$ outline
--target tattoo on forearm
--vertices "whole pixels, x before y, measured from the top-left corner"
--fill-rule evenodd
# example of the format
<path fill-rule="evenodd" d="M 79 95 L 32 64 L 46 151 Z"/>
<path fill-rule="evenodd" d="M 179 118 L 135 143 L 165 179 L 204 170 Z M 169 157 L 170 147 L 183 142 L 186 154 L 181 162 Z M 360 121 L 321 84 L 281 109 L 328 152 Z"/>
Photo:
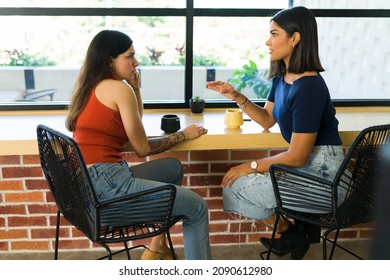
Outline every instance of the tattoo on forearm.
<path fill-rule="evenodd" d="M 174 133 L 164 137 L 153 138 L 149 139 L 149 144 L 151 151 L 150 151 L 149 155 L 160 153 L 165 151 L 181 142 L 185 140 L 185 137 L 183 132 L 179 131 L 179 132 Z"/>

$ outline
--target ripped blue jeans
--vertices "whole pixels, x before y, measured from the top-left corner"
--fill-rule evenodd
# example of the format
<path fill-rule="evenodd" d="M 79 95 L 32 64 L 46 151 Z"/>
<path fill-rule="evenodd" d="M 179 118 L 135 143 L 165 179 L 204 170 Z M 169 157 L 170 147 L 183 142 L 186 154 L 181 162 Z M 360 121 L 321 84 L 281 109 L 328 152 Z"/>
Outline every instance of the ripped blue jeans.
<path fill-rule="evenodd" d="M 224 211 L 234 213 L 255 220 L 262 220 L 270 217 L 275 212 L 276 202 L 271 179 L 269 173 L 262 174 L 260 173 L 251 173 L 237 179 L 230 188 L 226 187 L 223 188 L 223 199 Z M 335 176 L 344 158 L 342 146 L 332 146 L 315 146 L 305 166 L 296 169 L 328 180 L 332 180 Z M 345 196 L 340 193 L 341 200 Z M 329 209 L 332 209 L 330 204 Z"/>

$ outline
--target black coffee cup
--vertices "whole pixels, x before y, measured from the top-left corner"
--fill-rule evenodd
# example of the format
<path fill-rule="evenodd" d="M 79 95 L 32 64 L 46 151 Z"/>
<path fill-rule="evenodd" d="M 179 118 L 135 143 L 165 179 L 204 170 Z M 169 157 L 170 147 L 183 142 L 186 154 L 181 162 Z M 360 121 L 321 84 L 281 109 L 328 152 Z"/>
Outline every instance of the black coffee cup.
<path fill-rule="evenodd" d="M 178 116 L 173 114 L 170 114 L 162 116 L 161 123 L 161 130 L 162 130 L 167 133 L 172 133 L 178 131 L 180 128 L 180 120 Z"/>

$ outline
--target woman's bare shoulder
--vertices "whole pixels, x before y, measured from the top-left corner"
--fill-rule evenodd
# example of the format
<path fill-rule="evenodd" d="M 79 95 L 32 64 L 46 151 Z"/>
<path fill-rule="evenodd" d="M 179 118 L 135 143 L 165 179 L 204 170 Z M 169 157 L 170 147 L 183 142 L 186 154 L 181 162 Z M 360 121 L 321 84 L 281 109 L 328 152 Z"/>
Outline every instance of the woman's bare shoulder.
<path fill-rule="evenodd" d="M 107 79 L 102 81 L 98 84 L 96 88 L 95 93 L 100 102 L 111 108 L 115 110 L 119 110 L 119 104 L 128 104 L 133 98 L 134 93 L 129 85 L 124 82 L 117 80 Z"/>
<path fill-rule="evenodd" d="M 106 80 L 102 80 L 98 85 L 98 87 L 106 89 L 122 90 L 127 91 L 131 91 L 131 87 L 127 82 L 118 80 L 110 79 L 104 79 Z"/>
<path fill-rule="evenodd" d="M 101 92 L 105 95 L 108 94 L 112 96 L 120 97 L 125 98 L 129 96 L 134 95 L 134 92 L 130 85 L 124 81 L 108 79 L 104 80 L 99 83 L 96 89 L 97 92 Z M 115 92 L 115 95 L 110 94 Z"/>

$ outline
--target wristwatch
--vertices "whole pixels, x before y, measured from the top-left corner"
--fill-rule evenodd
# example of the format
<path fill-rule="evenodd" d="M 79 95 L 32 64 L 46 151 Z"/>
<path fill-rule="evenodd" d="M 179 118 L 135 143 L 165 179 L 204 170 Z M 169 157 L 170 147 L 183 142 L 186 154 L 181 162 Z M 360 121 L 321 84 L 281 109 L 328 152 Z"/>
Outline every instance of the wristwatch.
<path fill-rule="evenodd" d="M 258 162 L 256 161 L 252 161 L 250 165 L 251 168 L 257 172 Z"/>

